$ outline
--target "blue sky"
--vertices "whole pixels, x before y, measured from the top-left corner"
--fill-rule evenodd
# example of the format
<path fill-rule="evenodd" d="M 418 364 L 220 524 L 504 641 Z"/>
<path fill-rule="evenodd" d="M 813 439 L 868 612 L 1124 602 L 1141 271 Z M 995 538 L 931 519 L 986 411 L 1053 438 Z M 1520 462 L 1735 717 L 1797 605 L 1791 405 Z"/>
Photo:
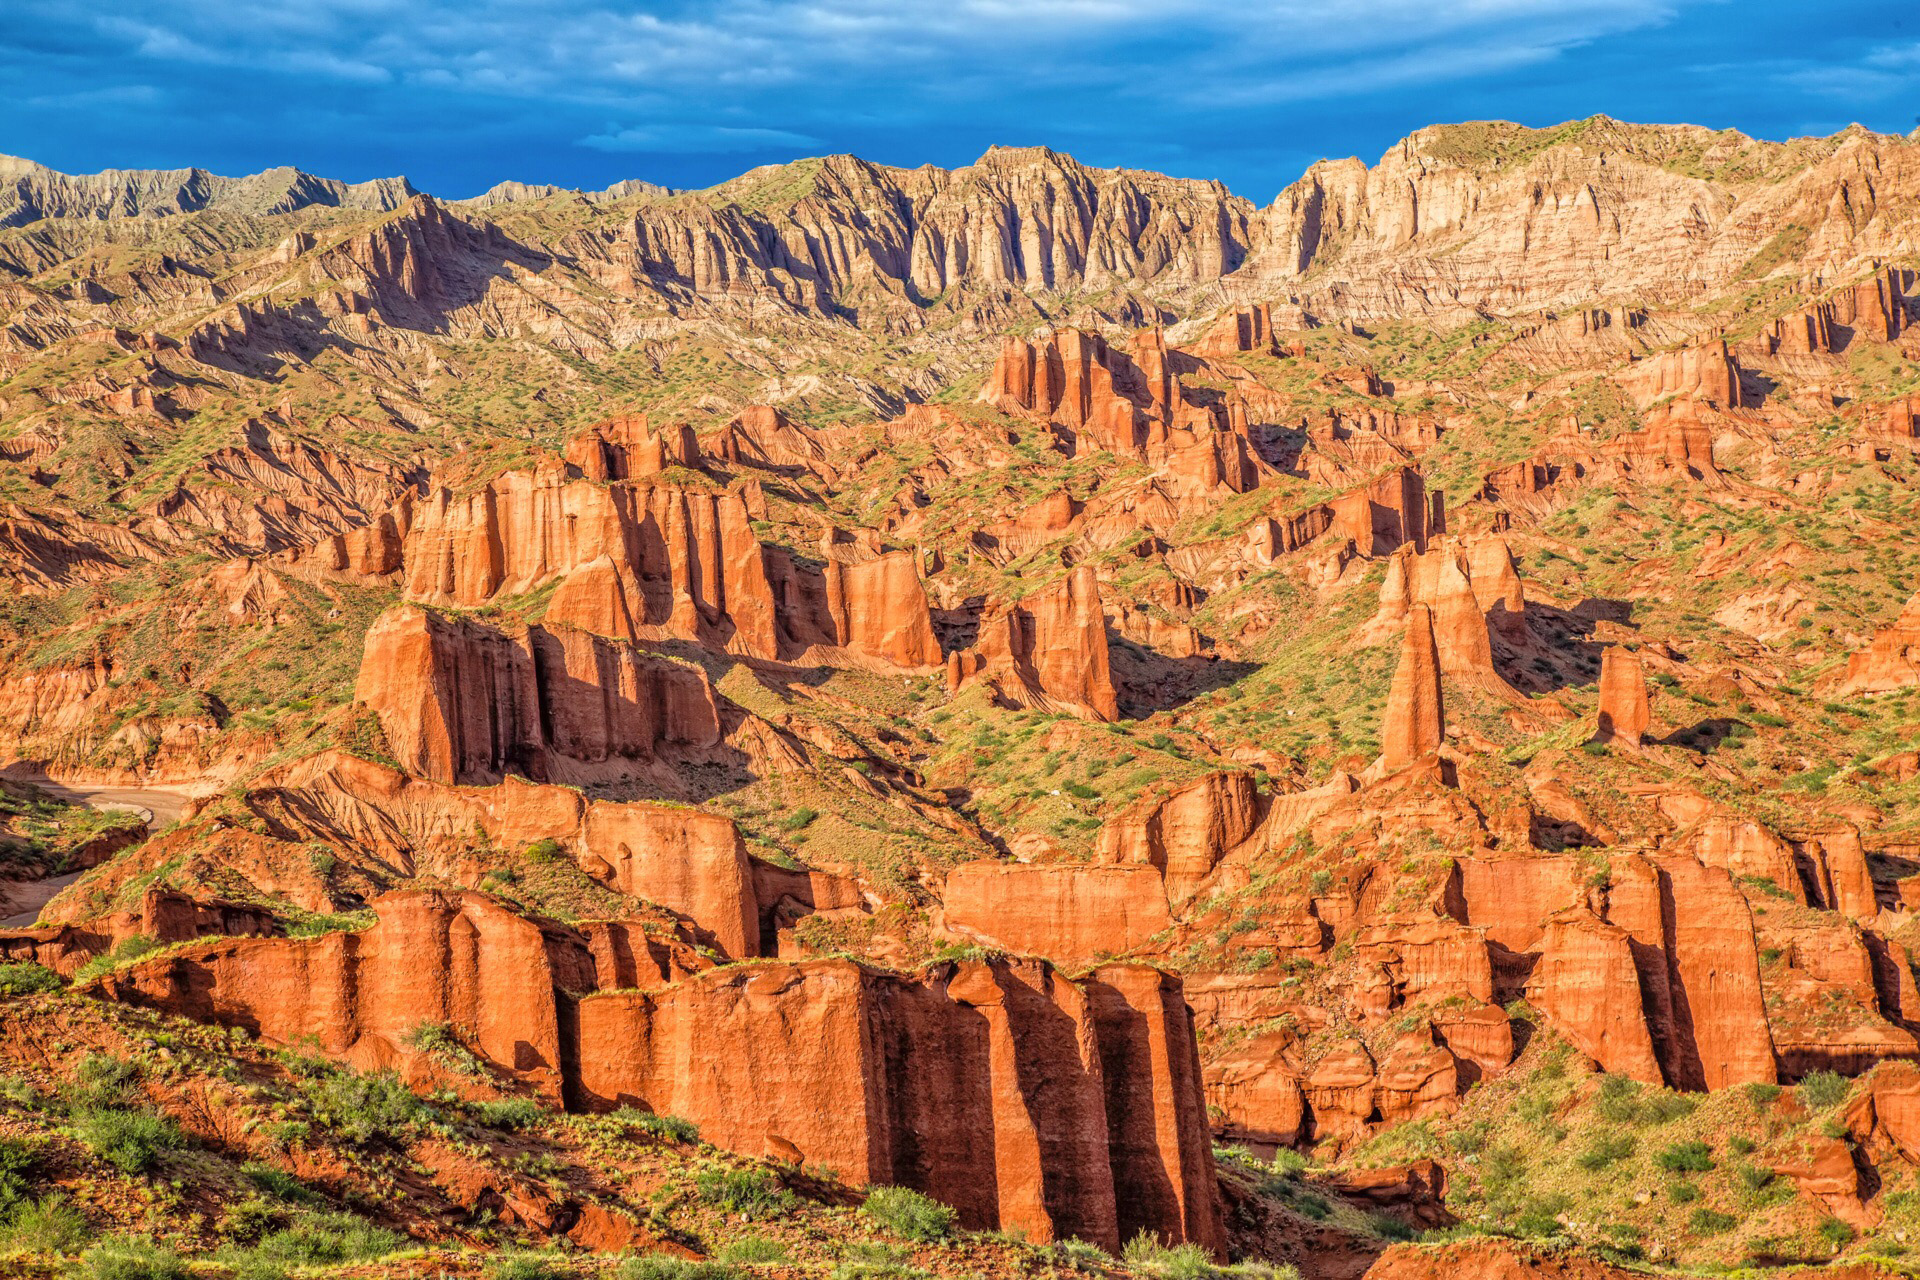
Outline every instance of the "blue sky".
<path fill-rule="evenodd" d="M 891 164 L 966 164 L 992 143 L 1051 145 L 1089 162 L 1216 178 L 1262 204 L 1317 158 L 1358 154 L 1371 162 L 1404 133 L 1430 122 L 1498 118 L 1542 125 L 1602 112 L 1627 120 L 1704 123 L 1773 138 L 1831 132 L 1852 122 L 1903 133 L 1920 123 L 1920 7 L 1909 0 L 1830 0 L 1822 5 L 1706 0 L 1239 0 L 689 0 L 0 0 L 0 149 L 68 171 L 196 165 L 236 175 L 284 163 L 351 180 L 402 173 L 440 196 L 472 195 L 503 178 L 596 188 L 625 177 L 702 187 L 759 164 L 842 150 Z"/>

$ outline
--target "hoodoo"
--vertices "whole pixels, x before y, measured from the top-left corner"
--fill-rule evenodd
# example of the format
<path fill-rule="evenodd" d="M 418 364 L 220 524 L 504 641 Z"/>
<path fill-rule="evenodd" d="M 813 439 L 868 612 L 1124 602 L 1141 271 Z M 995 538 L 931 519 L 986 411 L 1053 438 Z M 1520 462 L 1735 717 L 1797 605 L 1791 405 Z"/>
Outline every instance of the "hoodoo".
<path fill-rule="evenodd" d="M 1424 603 L 1411 606 L 1400 655 L 1388 697 L 1382 728 L 1382 766 L 1391 773 L 1426 759 L 1443 744 L 1445 728 L 1441 686 L 1441 669 L 1434 629 L 1432 608 Z"/>

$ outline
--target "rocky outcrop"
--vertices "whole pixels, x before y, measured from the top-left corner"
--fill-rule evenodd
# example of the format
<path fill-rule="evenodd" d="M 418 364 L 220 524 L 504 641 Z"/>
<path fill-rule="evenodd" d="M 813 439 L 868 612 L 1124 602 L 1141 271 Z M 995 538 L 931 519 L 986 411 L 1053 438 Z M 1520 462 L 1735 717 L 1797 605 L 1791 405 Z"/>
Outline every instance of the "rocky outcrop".
<path fill-rule="evenodd" d="M 1364 487 L 1332 501 L 1331 535 L 1336 539 L 1349 539 L 1361 556 L 1378 557 L 1390 555 L 1403 546 L 1410 545 L 1415 552 L 1426 552 L 1429 539 L 1446 531 L 1443 497 L 1437 493 L 1429 497 L 1423 475 L 1411 467 L 1400 467 Z"/>
<path fill-rule="evenodd" d="M 1056 709 L 1108 722 L 1118 717 L 1117 699 L 1110 671 L 1105 624 L 1097 578 L 1091 567 L 1082 565 L 1054 586 L 1038 590 L 982 619 L 975 647 L 949 655 L 948 686 L 953 693 L 979 682 L 991 682 L 999 695 L 1016 704 Z"/>
<path fill-rule="evenodd" d="M 575 787 L 536 785 L 511 776 L 496 786 L 450 786 L 345 754 L 327 753 L 272 770 L 255 780 L 248 805 L 282 836 L 363 851 L 421 876 L 476 886 L 491 867 L 489 848 L 515 852 L 541 845 L 567 857 L 598 883 L 665 908 L 685 920 L 691 935 L 729 959 L 756 956 L 763 950 L 760 915 L 776 898 L 762 894 L 737 826 L 725 817 L 682 805 L 586 800 Z"/>
<path fill-rule="evenodd" d="M 522 917 L 482 895 L 410 890 L 380 898 L 378 922 L 364 931 L 285 939 L 249 939 L 193 947 L 136 965 L 100 980 L 97 990 L 109 999 L 221 1025 L 239 1026 L 276 1045 L 317 1044 L 320 1051 L 368 1070 L 393 1067 L 416 1081 L 436 1078 L 431 1055 L 417 1044 L 421 1027 L 452 1027 L 468 1050 L 558 1101 L 563 1083 L 563 1056 L 556 990 L 590 991 L 594 984 L 592 960 L 578 936 L 559 926 Z"/>
<path fill-rule="evenodd" d="M 1122 1227 L 1222 1247 L 1192 1034 L 1177 982 L 1143 966 L 1108 967 L 1076 987 L 1040 963 L 1006 961 L 939 966 L 918 977 L 884 975 L 841 959 L 708 973 L 652 995 L 608 994 L 580 1002 L 580 1102 L 589 1107 L 641 1104 L 692 1120 L 710 1141 L 742 1151 L 788 1150 L 849 1180 L 911 1186 L 956 1207 L 968 1227 L 1021 1231 L 1040 1241 L 1076 1236 L 1098 1243 L 1118 1240 Z"/>
<path fill-rule="evenodd" d="M 1604 740 L 1617 741 L 1631 747 L 1639 746 L 1650 725 L 1650 711 L 1645 674 L 1639 654 L 1614 644 L 1603 652 L 1599 691 L 1598 736 Z"/>
<path fill-rule="evenodd" d="M 1846 671 L 1838 689 L 1842 695 L 1883 692 L 1920 684 L 1920 595 L 1915 595 L 1907 603 L 1891 625 L 1876 635 L 1865 650 L 1850 655 Z"/>
<path fill-rule="evenodd" d="M 1649 357 L 1636 363 L 1619 377 L 1623 387 L 1643 409 L 1665 400 L 1684 400 L 1723 407 L 1737 407 L 1741 404 L 1739 372 L 1728 352 L 1724 340 L 1703 346 L 1686 348 Z"/>
<path fill-rule="evenodd" d="M 375 713 L 392 754 L 406 770 L 441 783 L 493 781 L 512 771 L 537 780 L 572 779 L 676 756 L 710 755 L 722 741 L 717 695 L 704 671 L 585 631 L 536 626 L 505 632 L 467 621 L 452 621 L 414 606 L 400 606 L 383 614 L 369 631 L 355 697 Z"/>
<path fill-rule="evenodd" d="M 1193 897 L 1222 858 L 1251 835 L 1260 818 L 1258 798 L 1251 773 L 1220 770 L 1165 797 L 1154 797 L 1107 821 L 1099 832 L 1095 856 L 1102 862 L 1148 864 L 1161 870 L 1168 899 L 1177 905 Z"/>
<path fill-rule="evenodd" d="M 804 565 L 784 549 L 765 549 L 754 536 L 743 492 L 623 483 L 620 478 L 692 447 L 690 434 L 670 448 L 652 433 L 630 429 L 633 420 L 618 420 L 574 443 L 588 468 L 613 473 L 613 484 L 568 479 L 559 469 L 506 473 L 466 499 L 440 489 L 420 505 L 406 534 L 404 589 L 409 599 L 428 604 L 474 606 L 557 582 L 546 619 L 623 640 L 688 639 L 728 652 L 767 659 L 924 668 L 940 662 L 916 555 L 826 533 L 820 544 L 821 563 Z"/>
<path fill-rule="evenodd" d="M 699 468 L 703 458 L 692 428 L 684 424 L 654 429 L 645 414 L 618 416 L 594 426 L 568 442 L 565 452 L 566 461 L 588 480 L 603 482 L 638 479 L 657 475 L 671 467 Z"/>
<path fill-rule="evenodd" d="M 222 177 L 198 168 L 167 170 L 107 170 L 93 175 L 67 175 L 25 159 L 0 156 L 0 227 L 15 227 L 50 218 L 96 219 L 154 217 L 209 210 L 255 215 L 280 214 L 314 206 L 391 210 L 416 193 L 404 177 L 388 178 L 350 184 L 314 176 L 290 167 L 279 167 L 241 178 Z"/>
<path fill-rule="evenodd" d="M 1271 308 L 1265 303 L 1238 308 L 1223 314 L 1210 325 L 1199 338 L 1185 345 L 1187 350 L 1199 357 L 1229 359 L 1237 355 L 1247 353 L 1271 354 L 1276 349 Z"/>
<path fill-rule="evenodd" d="M 1444 742 L 1445 724 L 1440 681 L 1441 670 L 1433 624 L 1433 611 L 1425 604 L 1411 606 L 1399 661 L 1389 692 L 1383 720 L 1381 766 L 1392 773 L 1429 758 Z"/>
<path fill-rule="evenodd" d="M 942 895 L 945 925 L 950 931 L 1022 954 L 1045 956 L 1065 965 L 1132 953 L 1172 924 L 1165 881 L 1159 869 L 1149 864 L 1026 864 L 981 860 L 961 864 L 948 873 Z"/>

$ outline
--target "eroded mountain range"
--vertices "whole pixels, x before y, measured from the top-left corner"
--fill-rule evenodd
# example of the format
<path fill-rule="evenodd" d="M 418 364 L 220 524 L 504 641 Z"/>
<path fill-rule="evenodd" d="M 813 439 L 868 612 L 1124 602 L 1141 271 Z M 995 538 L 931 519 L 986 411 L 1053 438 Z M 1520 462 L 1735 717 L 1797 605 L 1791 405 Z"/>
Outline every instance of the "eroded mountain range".
<path fill-rule="evenodd" d="M 1318 164 L 1263 209 L 1220 187 L 1002 148 L 959 170 L 801 160 L 693 193 L 629 182 L 593 195 L 507 183 L 475 201 L 441 201 L 393 181 L 0 167 L 0 762 L 16 781 L 187 794 L 179 820 L 108 835 L 38 799 L 8 821 L 12 894 L 38 915 L 0 934 L 0 954 L 72 982 L 6 1006 L 9 1063 L 57 1094 L 91 1044 L 229 1034 L 261 1097 L 310 1069 L 542 1106 L 556 1175 L 537 1190 L 499 1150 L 442 1164 L 384 1224 L 446 1248 L 518 1238 L 715 1253 L 731 1228 L 678 1222 L 581 1156 L 593 1116 L 667 1115 L 823 1208 L 871 1183 L 907 1186 L 1028 1244 L 991 1257 L 915 1255 L 939 1274 L 1077 1264 L 1040 1246 L 1074 1237 L 1114 1254 L 1138 1236 L 1333 1278 L 1455 1265 L 1389 1240 L 1429 1227 L 1532 1237 L 1563 1253 L 1475 1243 L 1485 1275 L 1649 1263 L 1786 1265 L 1899 1253 L 1920 1220 L 1920 930 L 1920 507 L 1920 141 L 1860 131 L 1787 143 L 1595 118 L 1545 131 L 1487 123 L 1422 129 L 1378 161 Z M 188 1115 L 198 1140 L 232 1160 L 277 1160 L 340 1202 L 394 1174 L 351 1137 L 302 1149 Z M 132 1220 L 65 1137 L 46 1138 L 92 1222 Z M 179 1237 L 212 1248 L 236 1196 L 215 1177 Z M 651 1147 L 634 1186 L 673 1184 Z M 146 1101 L 185 1115 L 174 1078 Z"/>

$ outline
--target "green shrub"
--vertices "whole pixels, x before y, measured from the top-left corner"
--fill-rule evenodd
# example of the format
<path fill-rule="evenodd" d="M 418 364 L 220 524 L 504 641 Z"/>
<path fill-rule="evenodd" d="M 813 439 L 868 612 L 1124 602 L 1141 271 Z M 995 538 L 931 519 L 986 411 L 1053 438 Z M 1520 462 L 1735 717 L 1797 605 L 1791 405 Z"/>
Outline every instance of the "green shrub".
<path fill-rule="evenodd" d="M 443 1022 L 423 1022 L 410 1029 L 403 1038 L 406 1045 L 432 1058 L 441 1065 L 461 1075 L 482 1078 L 488 1074 L 485 1066 L 463 1041 L 457 1031 L 451 1024 Z"/>
<path fill-rule="evenodd" d="M 1702 1193 L 1700 1189 L 1696 1184 L 1685 1181 L 1676 1181 L 1668 1185 L 1667 1192 L 1670 1199 L 1677 1204 L 1684 1204 L 1693 1202 L 1699 1199 Z"/>
<path fill-rule="evenodd" d="M 0 1139 L 0 1215 L 27 1199 L 31 1184 L 28 1175 L 36 1163 L 35 1153 L 25 1143 L 9 1139 Z"/>
<path fill-rule="evenodd" d="M 1855 1238 L 1856 1232 L 1849 1224 L 1836 1217 L 1826 1217 L 1817 1227 L 1818 1234 L 1836 1251 L 1842 1248 Z"/>
<path fill-rule="evenodd" d="M 104 1242 L 82 1256 L 82 1274 L 89 1280 L 191 1280 L 189 1268 L 176 1253 L 148 1241 L 127 1239 Z"/>
<path fill-rule="evenodd" d="M 956 1210 L 907 1187 L 875 1187 L 869 1194 L 862 1210 L 863 1214 L 883 1228 L 908 1240 L 927 1242 L 944 1240 L 951 1234 L 957 1219 Z"/>
<path fill-rule="evenodd" d="M 1737 1220 L 1731 1215 L 1708 1208 L 1694 1210 L 1689 1219 L 1689 1227 L 1695 1234 L 1715 1234 L 1726 1230 L 1734 1226 Z"/>
<path fill-rule="evenodd" d="M 1281 1176 L 1296 1176 L 1305 1170 L 1311 1162 L 1308 1156 L 1291 1148 L 1282 1147 L 1276 1150 L 1271 1162 L 1272 1171 Z"/>
<path fill-rule="evenodd" d="M 1597 1171 L 1633 1155 L 1637 1146 L 1635 1138 L 1629 1134 L 1614 1135 L 1600 1135 L 1576 1160 L 1581 1169 L 1591 1172 Z"/>
<path fill-rule="evenodd" d="M 255 1188 L 282 1201 L 299 1204 L 312 1202 L 316 1197 L 297 1176 L 262 1162 L 250 1162 L 242 1166 L 241 1173 Z"/>
<path fill-rule="evenodd" d="M 714 1166 L 700 1171 L 695 1178 L 696 1190 L 701 1202 L 751 1220 L 763 1220 L 787 1211 L 793 1207 L 795 1199 L 775 1175 L 763 1169 L 736 1169 Z"/>
<path fill-rule="evenodd" d="M 612 1113 L 611 1119 L 624 1127 L 635 1129 L 660 1139 L 676 1143 L 689 1144 L 699 1141 L 698 1129 L 693 1123 L 678 1117 L 629 1108 L 622 1108 Z"/>
<path fill-rule="evenodd" d="M 802 807 L 794 810 L 781 820 L 779 826 L 788 831 L 797 831 L 805 828 L 815 821 L 818 815 L 812 808 Z"/>
<path fill-rule="evenodd" d="M 1710 1149 L 1704 1141 L 1694 1140 L 1673 1144 L 1655 1155 L 1655 1164 L 1664 1171 L 1680 1173 L 1707 1172 L 1716 1167 Z"/>
<path fill-rule="evenodd" d="M 255 1251 L 260 1257 L 277 1262 L 314 1265 L 339 1263 L 385 1256 L 402 1247 L 402 1237 L 348 1213 L 311 1214 L 285 1228 L 268 1234 L 262 1238 Z"/>
<path fill-rule="evenodd" d="M 528 1098 L 512 1097 L 482 1101 L 475 1106 L 475 1114 L 481 1123 L 489 1127 L 508 1130 L 524 1130 L 540 1124 L 546 1119 L 546 1110 L 535 1101 Z"/>
<path fill-rule="evenodd" d="M 735 1240 L 724 1246 L 717 1255 L 719 1261 L 729 1263 L 754 1263 L 765 1264 L 782 1263 L 788 1261 L 787 1250 L 779 1242 L 759 1235 L 749 1235 Z"/>
<path fill-rule="evenodd" d="M 1595 1109 L 1601 1117 L 1615 1123 L 1634 1123 L 1640 1118 L 1639 1097 L 1642 1085 L 1628 1077 L 1610 1074 L 1603 1077 L 1595 1097 Z"/>
<path fill-rule="evenodd" d="M 54 1254 L 72 1253 L 90 1237 L 91 1231 L 83 1214 L 64 1195 L 55 1193 L 38 1201 L 17 1203 L 7 1215 L 0 1236 L 8 1247 L 25 1252 Z"/>
<path fill-rule="evenodd" d="M 344 1070 L 310 1082 L 306 1091 L 316 1117 L 330 1128 L 353 1141 L 363 1144 L 413 1125 L 427 1110 L 423 1104 L 395 1075 L 386 1072 L 367 1075 Z"/>
<path fill-rule="evenodd" d="M 1404 1222 L 1385 1213 L 1374 1213 L 1367 1216 L 1368 1227 L 1377 1237 L 1391 1241 L 1410 1241 L 1416 1237 L 1416 1230 Z"/>
<path fill-rule="evenodd" d="M 549 837 L 538 840 L 529 845 L 525 852 L 526 860 L 537 865 L 550 864 L 557 861 L 563 850 L 558 840 Z"/>
<path fill-rule="evenodd" d="M 1218 1274 L 1207 1251 L 1199 1244 L 1189 1243 L 1169 1247 L 1164 1245 L 1147 1230 L 1141 1229 L 1123 1248 L 1123 1259 L 1131 1268 L 1150 1272 L 1167 1280 L 1208 1280 Z"/>
<path fill-rule="evenodd" d="M 744 1280 L 743 1273 L 736 1267 L 719 1262 L 694 1260 L 666 1255 L 646 1255 L 626 1260 L 615 1274 L 618 1280 Z"/>
<path fill-rule="evenodd" d="M 1774 1181 L 1775 1175 L 1771 1170 L 1749 1163 L 1742 1163 L 1737 1168 L 1737 1176 L 1742 1185 L 1750 1191 L 1762 1190 Z"/>
<path fill-rule="evenodd" d="M 1800 1100 L 1812 1110 L 1826 1110 L 1844 1101 L 1851 1089 L 1851 1082 L 1839 1074 L 1828 1071 L 1815 1071 L 1802 1079 L 1795 1090 Z"/>
<path fill-rule="evenodd" d="M 75 1108 L 124 1108 L 141 1099 L 138 1068 L 127 1061 L 106 1054 L 90 1053 L 77 1065 L 73 1079 L 65 1089 L 67 1099 Z"/>
<path fill-rule="evenodd" d="M 132 961 L 157 949 L 160 945 L 156 939 L 145 935 L 135 935 L 125 939 L 109 951 L 88 961 L 74 975 L 72 980 L 75 985 L 80 985 L 111 972 L 124 963 Z"/>
<path fill-rule="evenodd" d="M 533 1254 L 517 1254 L 498 1257 L 490 1262 L 484 1272 L 485 1280 L 574 1280 L 578 1272 L 553 1255 Z"/>
<path fill-rule="evenodd" d="M 1117 1261 L 1098 1246 L 1086 1241 L 1071 1237 L 1055 1243 L 1053 1250 L 1056 1257 L 1068 1270 L 1092 1274 L 1102 1274 L 1117 1268 Z"/>
<path fill-rule="evenodd" d="M 52 970 L 37 963 L 26 961 L 0 964 L 0 997 L 23 996 L 59 990 L 64 984 L 59 975 Z"/>
<path fill-rule="evenodd" d="M 185 1144 L 182 1134 L 171 1119 L 151 1112 L 96 1108 L 77 1112 L 73 1129 L 77 1136 L 95 1154 L 126 1174 L 136 1174 L 152 1169 L 164 1152 L 178 1149 Z"/>

